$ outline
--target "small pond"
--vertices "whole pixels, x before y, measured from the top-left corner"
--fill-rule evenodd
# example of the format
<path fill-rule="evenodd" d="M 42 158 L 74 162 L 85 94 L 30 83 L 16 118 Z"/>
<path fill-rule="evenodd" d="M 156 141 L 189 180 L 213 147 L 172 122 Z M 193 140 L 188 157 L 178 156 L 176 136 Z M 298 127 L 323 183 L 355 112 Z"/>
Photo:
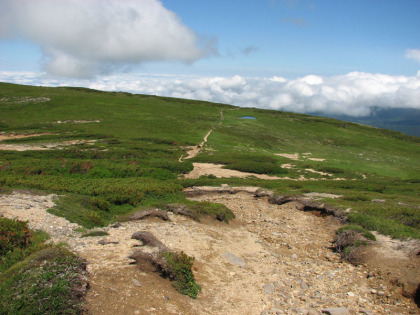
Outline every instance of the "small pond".
<path fill-rule="evenodd" d="M 240 119 L 258 119 L 256 117 L 250 116 L 244 116 L 240 117 Z"/>

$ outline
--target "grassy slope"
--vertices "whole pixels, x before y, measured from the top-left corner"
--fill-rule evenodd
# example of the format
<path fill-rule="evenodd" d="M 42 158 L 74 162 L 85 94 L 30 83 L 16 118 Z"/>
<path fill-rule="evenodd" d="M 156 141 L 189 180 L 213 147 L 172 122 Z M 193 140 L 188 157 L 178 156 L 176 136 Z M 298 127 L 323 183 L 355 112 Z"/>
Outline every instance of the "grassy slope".
<path fill-rule="evenodd" d="M 219 104 L 123 93 L 110 93 L 79 88 L 52 88 L 23 86 L 0 83 L 0 131 L 25 133 L 36 132 L 51 132 L 57 135 L 8 141 L 14 143 L 49 142 L 77 139 L 97 139 L 94 145 L 83 144 L 62 150 L 16 152 L 0 150 L 0 184 L 12 187 L 22 187 L 71 193 L 54 211 L 88 227 L 106 224 L 137 207 L 163 205 L 167 202 L 186 202 L 181 192 L 182 187 L 201 184 L 216 185 L 223 183 L 263 186 L 284 193 L 298 194 L 311 191 L 343 194 L 344 197 L 330 202 L 342 207 L 355 209 L 349 216 L 351 221 L 397 237 L 419 237 L 420 217 L 418 192 L 420 187 L 420 138 L 412 137 L 396 132 L 323 118 L 283 112 L 240 108 Z M 288 171 L 287 177 L 298 178 L 302 173 L 307 178 L 319 179 L 320 175 L 308 172 L 308 168 L 333 173 L 335 177 L 347 178 L 347 181 L 265 181 L 254 179 L 225 179 L 201 178 L 197 180 L 178 180 L 177 175 L 190 171 L 192 162 L 179 163 L 178 159 L 184 152 L 182 146 L 199 144 L 210 128 L 214 128 L 205 149 L 194 161 L 223 163 L 229 168 L 266 171 L 284 176 L 280 164 L 292 162 L 296 168 Z M 301 153 L 312 152 L 312 157 L 327 159 L 323 162 L 304 159 L 295 162 L 274 154 L 279 153 Z M 97 120 L 101 123 L 73 124 L 53 124 L 59 120 Z M 49 97 L 49 102 L 22 102 L 23 97 Z M 224 123 L 219 126 L 220 110 L 224 110 Z M 256 116 L 256 120 L 238 119 L 242 116 Z M 371 199 L 385 199 L 382 203 L 372 202 Z"/>

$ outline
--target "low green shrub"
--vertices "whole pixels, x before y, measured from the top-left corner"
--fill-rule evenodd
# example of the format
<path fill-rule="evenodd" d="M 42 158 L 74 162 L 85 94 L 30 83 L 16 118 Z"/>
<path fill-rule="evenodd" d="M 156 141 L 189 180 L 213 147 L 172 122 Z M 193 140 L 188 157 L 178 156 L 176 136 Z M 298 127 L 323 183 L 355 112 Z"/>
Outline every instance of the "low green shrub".
<path fill-rule="evenodd" d="M 94 164 L 90 161 L 71 161 L 67 163 L 67 169 L 70 174 L 87 174 L 89 170 L 94 168 Z"/>
<path fill-rule="evenodd" d="M 246 161 L 241 161 L 243 162 L 240 162 L 229 164 L 223 167 L 226 168 L 236 170 L 244 172 L 247 172 L 259 174 L 270 174 L 274 175 L 287 174 L 288 170 L 281 167 L 275 164 L 271 163 L 260 162 L 256 163 L 251 161 L 250 162 Z"/>
<path fill-rule="evenodd" d="M 18 249 L 22 249 L 28 246 L 32 243 L 32 237 L 31 232 L 28 227 L 26 222 L 21 221 L 17 220 L 12 220 L 4 218 L 0 218 L 0 257 L 11 251 Z"/>
<path fill-rule="evenodd" d="M 104 211 L 109 212 L 111 206 L 110 202 L 104 199 L 96 197 L 93 198 L 92 197 L 90 201 L 92 206 L 97 208 L 100 210 Z"/>
<path fill-rule="evenodd" d="M 376 238 L 371 232 L 359 225 L 352 224 L 346 225 L 345 225 L 339 228 L 336 232 L 337 236 L 345 231 L 354 231 L 362 234 L 365 238 L 369 240 L 376 241 Z"/>
<path fill-rule="evenodd" d="M 82 299 L 86 291 L 87 281 L 84 277 L 85 263 L 79 258 L 69 251 L 62 247 L 48 247 L 33 254 L 21 262 L 16 264 L 3 273 L 0 279 L 0 314 L 83 314 Z"/>
<path fill-rule="evenodd" d="M 97 231 L 92 231 L 88 233 L 82 235 L 81 237 L 94 237 L 105 236 L 109 235 L 109 233 L 105 231 L 101 231 L 99 230 Z"/>
<path fill-rule="evenodd" d="M 177 291 L 185 295 L 187 295 L 193 298 L 197 298 L 198 293 L 201 291 L 201 287 L 196 282 L 193 275 L 192 271 L 192 267 L 194 259 L 193 257 L 190 257 L 183 252 L 179 253 L 173 252 L 163 252 L 159 254 L 165 258 L 167 265 L 167 269 L 161 270 L 162 275 L 169 278 L 174 281 L 173 285 Z"/>

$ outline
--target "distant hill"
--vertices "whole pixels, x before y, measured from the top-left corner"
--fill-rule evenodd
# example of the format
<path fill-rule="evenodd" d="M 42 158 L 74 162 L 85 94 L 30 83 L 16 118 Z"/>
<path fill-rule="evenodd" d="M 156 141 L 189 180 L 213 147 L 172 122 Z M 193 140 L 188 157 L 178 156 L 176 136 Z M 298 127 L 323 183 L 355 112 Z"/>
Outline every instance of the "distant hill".
<path fill-rule="evenodd" d="M 319 113 L 310 113 L 314 115 L 338 119 L 340 120 L 364 124 L 380 128 L 388 129 L 402 132 L 409 135 L 420 137 L 420 110 L 409 108 L 391 108 L 387 109 L 377 107 L 372 109 L 372 113 L 368 116 L 364 117 L 354 117 L 346 115 L 327 115 Z"/>

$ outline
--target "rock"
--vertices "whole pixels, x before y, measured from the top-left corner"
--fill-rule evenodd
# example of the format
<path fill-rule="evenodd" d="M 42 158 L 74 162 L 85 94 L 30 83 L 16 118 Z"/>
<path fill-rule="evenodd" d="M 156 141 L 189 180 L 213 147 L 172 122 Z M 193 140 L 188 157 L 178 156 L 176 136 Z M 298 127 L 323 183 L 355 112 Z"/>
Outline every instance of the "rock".
<path fill-rule="evenodd" d="M 303 281 L 300 281 L 300 286 L 302 290 L 306 290 L 310 287 Z"/>
<path fill-rule="evenodd" d="M 241 258 L 240 258 L 233 254 L 229 252 L 226 252 L 220 256 L 230 263 L 234 265 L 236 265 L 240 267 L 246 267 L 246 262 Z"/>
<path fill-rule="evenodd" d="M 151 233 L 146 231 L 141 231 L 143 232 L 137 232 L 133 233 L 131 239 L 136 239 L 142 241 L 144 246 L 147 246 L 156 247 L 161 251 L 167 252 L 171 252 L 171 250 L 165 245 L 161 242 Z"/>
<path fill-rule="evenodd" d="M 116 224 L 111 225 L 112 228 L 117 228 L 122 226 L 123 225 L 119 222 L 114 223 Z"/>
<path fill-rule="evenodd" d="M 292 254 L 291 257 L 292 260 L 297 260 L 298 258 L 299 257 L 295 254 Z"/>
<path fill-rule="evenodd" d="M 264 292 L 267 294 L 273 294 L 275 290 L 275 286 L 271 283 L 267 283 L 269 284 L 265 284 L 263 288 Z"/>
<path fill-rule="evenodd" d="M 272 284 L 276 287 L 274 288 L 278 288 L 282 286 L 278 281 L 276 281 Z"/>
<path fill-rule="evenodd" d="M 142 210 L 135 213 L 129 217 L 129 220 L 133 221 L 136 220 L 140 220 L 144 219 L 148 217 L 155 217 L 160 218 L 163 220 L 168 221 L 169 219 L 166 211 L 165 211 L 158 209 L 145 209 L 147 210 Z"/>
<path fill-rule="evenodd" d="M 132 281 L 135 286 L 139 287 L 143 286 L 141 284 L 137 279 L 133 278 Z"/>
<path fill-rule="evenodd" d="M 269 312 L 267 310 L 263 310 L 261 313 L 261 315 L 269 315 Z"/>
<path fill-rule="evenodd" d="M 350 313 L 348 309 L 344 307 L 331 307 L 333 308 L 322 309 L 322 313 L 333 315 L 350 315 Z"/>
<path fill-rule="evenodd" d="M 117 241 L 110 241 L 104 240 L 100 240 L 97 242 L 101 245 L 115 244 L 119 244 L 119 242 Z"/>
<path fill-rule="evenodd" d="M 377 290 L 375 289 L 371 289 L 370 293 L 371 292 L 373 294 L 377 294 Z"/>
<path fill-rule="evenodd" d="M 353 297 L 355 296 L 355 293 L 354 293 L 350 291 L 350 292 L 347 293 L 348 296 Z"/>
<path fill-rule="evenodd" d="M 219 213 L 216 215 L 216 219 L 221 222 L 224 221 L 226 216 L 225 217 L 225 213 Z"/>
<path fill-rule="evenodd" d="M 375 312 L 371 311 L 372 310 L 360 309 L 359 312 L 360 313 L 368 315 L 375 315 Z"/>
<path fill-rule="evenodd" d="M 271 307 L 270 311 L 268 312 L 271 314 L 275 314 L 277 315 L 284 314 L 284 312 L 282 310 L 275 307 Z"/>
<path fill-rule="evenodd" d="M 255 192 L 254 196 L 258 198 L 261 197 L 265 197 L 269 196 L 268 197 L 272 195 L 272 193 L 271 192 L 260 188 L 261 189 L 259 189 Z"/>
<path fill-rule="evenodd" d="M 193 212 L 184 205 L 180 204 L 168 204 L 167 207 L 167 209 L 175 214 L 181 215 L 189 217 L 194 220 L 197 220 L 198 222 L 198 218 L 193 214 Z"/>

